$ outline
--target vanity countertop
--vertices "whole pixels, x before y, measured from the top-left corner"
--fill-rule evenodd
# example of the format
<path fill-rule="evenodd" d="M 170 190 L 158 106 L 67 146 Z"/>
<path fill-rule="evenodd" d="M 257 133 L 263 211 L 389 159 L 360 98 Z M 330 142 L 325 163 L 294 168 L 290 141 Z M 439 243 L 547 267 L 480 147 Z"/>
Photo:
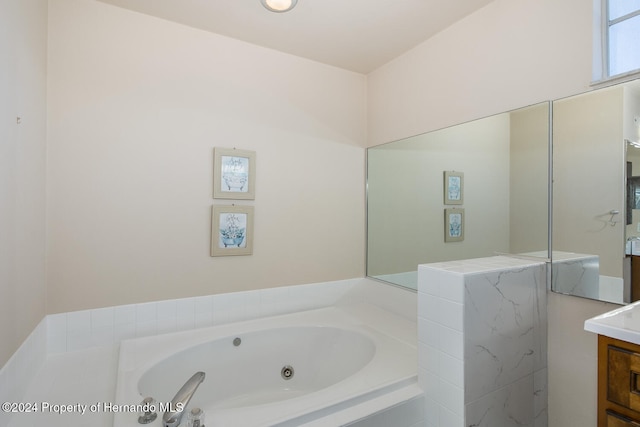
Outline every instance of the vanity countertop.
<path fill-rule="evenodd" d="M 592 318 L 585 321 L 584 328 L 587 331 L 617 339 L 636 344 L 640 344 L 640 301 L 638 301 Z"/>

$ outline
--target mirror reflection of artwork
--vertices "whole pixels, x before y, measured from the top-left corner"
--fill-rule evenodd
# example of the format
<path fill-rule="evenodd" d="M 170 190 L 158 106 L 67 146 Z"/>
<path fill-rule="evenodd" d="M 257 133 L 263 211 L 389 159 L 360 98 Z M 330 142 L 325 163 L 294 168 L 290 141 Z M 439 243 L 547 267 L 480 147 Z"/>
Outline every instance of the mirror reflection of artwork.
<path fill-rule="evenodd" d="M 448 189 L 448 198 L 451 200 L 460 200 L 461 196 L 460 178 L 456 176 L 454 176 L 449 178 Z"/>
<path fill-rule="evenodd" d="M 445 171 L 444 174 L 444 203 L 450 205 L 463 204 L 463 172 Z"/>
<path fill-rule="evenodd" d="M 450 214 L 449 235 L 451 237 L 460 237 L 461 235 L 461 215 L 456 213 L 457 214 Z"/>
<path fill-rule="evenodd" d="M 417 290 L 417 266 L 426 262 L 438 262 L 494 256 L 496 252 L 517 254 L 539 252 L 542 259 L 548 258 L 549 174 L 549 103 L 545 102 L 373 147 L 367 148 L 367 276 L 414 290 Z M 464 241 L 459 243 L 445 242 L 444 209 L 454 207 L 472 211 L 469 225 L 474 231 L 467 234 L 463 224 Z M 448 191 L 445 171 L 460 172 L 460 204 L 446 203 Z"/>
<path fill-rule="evenodd" d="M 219 199 L 243 199 L 250 200 L 255 199 L 255 152 L 251 151 L 235 149 L 214 148 L 214 198 Z"/>
<path fill-rule="evenodd" d="M 456 242 L 464 240 L 464 209 L 454 208 L 450 209 L 445 209 L 445 242 Z"/>

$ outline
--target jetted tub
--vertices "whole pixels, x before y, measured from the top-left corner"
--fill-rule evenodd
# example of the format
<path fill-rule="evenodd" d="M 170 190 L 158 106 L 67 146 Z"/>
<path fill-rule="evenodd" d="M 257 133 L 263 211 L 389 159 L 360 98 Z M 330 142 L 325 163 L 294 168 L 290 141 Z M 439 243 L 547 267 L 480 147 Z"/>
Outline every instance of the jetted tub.
<path fill-rule="evenodd" d="M 373 306 L 363 305 L 350 307 L 333 307 L 157 336 L 125 341 L 121 344 L 115 405 L 137 405 L 148 395 L 160 403 L 168 403 L 185 382 L 197 371 L 205 372 L 206 377 L 195 393 L 185 412 L 181 426 L 187 426 L 187 414 L 193 407 L 200 407 L 206 413 L 205 426 L 213 427 L 297 426 L 319 420 L 337 411 L 341 411 L 415 384 L 417 380 L 417 357 L 415 323 Z M 114 413 L 114 427 L 139 426 L 136 413 L 126 411 Z M 162 415 L 159 411 L 158 418 L 148 426 L 162 426 Z"/>

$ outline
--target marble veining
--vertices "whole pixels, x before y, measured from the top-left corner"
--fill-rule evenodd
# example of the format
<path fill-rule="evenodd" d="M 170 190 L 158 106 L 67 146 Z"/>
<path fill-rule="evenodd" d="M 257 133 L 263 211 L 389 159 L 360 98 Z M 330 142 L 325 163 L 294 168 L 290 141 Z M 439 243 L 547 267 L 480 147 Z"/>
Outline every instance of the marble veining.
<path fill-rule="evenodd" d="M 531 396 L 530 392 L 533 388 L 533 376 L 527 376 L 522 379 L 485 396 L 467 405 L 466 416 L 466 427 L 522 427 L 522 426 L 533 427 L 534 417 L 534 405 L 531 404 Z"/>
<path fill-rule="evenodd" d="M 599 257 L 595 255 L 571 254 L 559 252 L 554 252 L 552 275 L 552 283 L 556 292 L 585 297 L 593 298 L 599 296 Z"/>
<path fill-rule="evenodd" d="M 534 332 L 534 323 L 536 274 L 541 272 L 530 268 L 504 271 L 478 275 L 470 275 L 465 281 L 465 294 L 469 303 L 465 305 L 465 351 L 466 377 L 465 397 L 467 401 L 472 401 L 489 392 L 494 391 L 531 373 L 534 368 L 534 355 L 536 351 L 536 338 Z"/>
<path fill-rule="evenodd" d="M 428 388 L 427 398 L 432 406 L 450 410 L 459 415 L 461 421 L 453 426 L 435 422 L 433 427 L 467 427 L 512 426 L 545 427 L 547 423 L 546 330 L 546 263 L 500 256 L 473 260 L 421 265 L 419 269 L 418 288 L 418 330 L 422 353 L 419 358 L 420 371 L 428 380 L 419 379 L 420 384 Z M 444 355 L 451 356 L 443 345 L 442 333 L 451 328 L 462 337 L 462 353 L 452 355 L 458 358 L 463 384 L 456 384 L 460 399 L 449 399 L 427 382 L 434 381 L 441 386 L 448 383 L 441 362 Z M 462 305 L 463 321 L 458 330 L 447 316 L 439 316 L 452 295 L 462 295 L 457 303 Z"/>
<path fill-rule="evenodd" d="M 394 315 L 383 319 L 377 315 L 384 327 L 393 328 L 401 334 L 397 339 L 415 344 L 415 329 L 407 327 L 399 328 L 390 320 L 397 315 L 410 321 L 405 327 L 416 323 L 416 294 L 365 278 L 356 279 L 275 288 L 236 293 L 97 309 L 80 312 L 58 314 L 45 317 L 13 356 L 0 370 L 0 402 L 49 402 L 53 404 L 91 404 L 114 401 L 120 341 L 114 331 L 118 325 L 133 323 L 132 333 L 141 332 L 148 336 L 162 331 L 162 321 L 167 319 L 165 309 L 173 306 L 173 325 L 181 319 L 189 319 L 191 330 L 202 326 L 198 322 L 199 314 L 207 314 L 202 320 L 231 323 L 230 304 L 244 316 L 273 316 L 286 313 L 308 310 L 312 306 L 319 307 L 325 304 L 337 307 L 362 303 L 375 306 Z M 348 409 L 340 409 L 324 418 L 304 425 L 319 427 L 329 425 L 351 425 L 358 427 L 377 425 L 404 427 L 424 425 L 428 414 L 422 391 L 414 384 L 378 397 L 368 405 L 356 405 Z M 56 427 L 113 427 L 114 412 L 103 411 L 80 416 L 77 412 L 58 413 L 40 411 L 36 413 L 0 413 L 0 426 L 13 427 L 41 426 Z M 87 339 L 71 342 L 77 331 L 87 335 Z M 139 328 L 135 321 L 142 321 L 144 326 L 156 321 L 152 329 Z M 225 308 L 223 317 L 207 311 L 217 308 Z M 443 413 L 444 425 L 456 425 Z M 105 328 L 111 328 L 111 334 L 103 333 Z M 191 311 L 181 310 L 176 306 L 183 306 Z M 390 330 L 384 330 L 383 334 L 392 335 Z"/>

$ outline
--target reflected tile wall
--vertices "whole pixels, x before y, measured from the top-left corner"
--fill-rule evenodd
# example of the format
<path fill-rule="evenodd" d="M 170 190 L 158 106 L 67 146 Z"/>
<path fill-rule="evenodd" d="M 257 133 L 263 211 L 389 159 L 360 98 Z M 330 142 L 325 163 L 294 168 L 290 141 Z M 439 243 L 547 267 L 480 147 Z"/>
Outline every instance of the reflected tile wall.
<path fill-rule="evenodd" d="M 519 426 L 546 427 L 546 268 L 544 263 L 502 256 L 424 265 L 419 266 L 418 291 L 419 381 L 425 391 L 428 407 L 432 407 L 432 413 L 427 415 L 427 427 L 486 426 Z"/>
<path fill-rule="evenodd" d="M 553 251 L 552 283 L 556 292 L 572 295 L 598 299 L 600 294 L 599 287 L 600 276 L 599 271 L 599 256 L 593 255 L 570 253 L 558 251 Z"/>

